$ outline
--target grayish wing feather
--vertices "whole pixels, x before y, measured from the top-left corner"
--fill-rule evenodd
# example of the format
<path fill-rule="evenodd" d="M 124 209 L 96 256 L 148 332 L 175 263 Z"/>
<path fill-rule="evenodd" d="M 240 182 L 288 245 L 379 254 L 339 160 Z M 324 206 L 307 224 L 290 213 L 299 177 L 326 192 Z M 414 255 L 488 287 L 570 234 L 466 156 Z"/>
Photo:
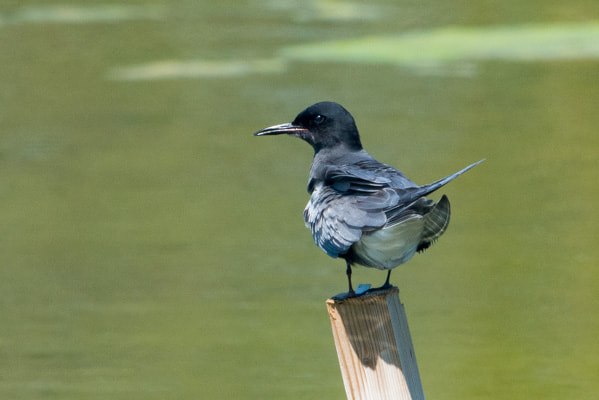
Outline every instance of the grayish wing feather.
<path fill-rule="evenodd" d="M 312 196 L 304 211 L 304 218 L 306 225 L 311 231 L 317 245 L 333 258 L 348 252 L 352 245 L 360 240 L 363 234 L 401 224 L 416 218 L 424 218 L 420 226 L 422 242 L 417 250 L 425 249 L 444 232 L 449 221 L 449 203 L 445 195 L 436 205 L 422 197 L 445 185 L 455 178 L 481 162 L 476 163 L 431 184 L 420 187 L 405 177 L 400 171 L 369 158 L 350 165 L 328 164 L 318 179 L 312 177 L 308 186 Z M 418 226 L 410 223 L 412 227 Z"/>
<path fill-rule="evenodd" d="M 398 197 L 394 191 L 387 188 L 369 196 L 363 195 L 345 196 L 338 192 L 331 186 L 320 185 L 316 187 L 304 212 L 304 219 L 307 227 L 311 229 L 316 244 L 332 257 L 337 257 L 341 254 L 345 254 L 353 244 L 360 239 L 362 232 L 377 229 L 385 225 L 387 218 L 383 210 L 394 204 Z"/>

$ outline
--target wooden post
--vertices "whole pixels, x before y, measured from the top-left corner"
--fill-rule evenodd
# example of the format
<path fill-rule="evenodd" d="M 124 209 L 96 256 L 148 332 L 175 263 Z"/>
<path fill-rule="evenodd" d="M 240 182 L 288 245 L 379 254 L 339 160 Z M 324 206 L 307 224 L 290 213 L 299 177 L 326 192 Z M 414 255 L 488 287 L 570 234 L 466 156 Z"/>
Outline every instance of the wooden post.
<path fill-rule="evenodd" d="M 341 300 L 328 299 L 326 303 L 330 318 L 337 352 L 347 396 L 351 400 L 399 399 L 404 400 L 425 400 L 404 307 L 399 301 L 399 291 L 396 286 L 386 289 L 369 291 L 360 296 Z"/>

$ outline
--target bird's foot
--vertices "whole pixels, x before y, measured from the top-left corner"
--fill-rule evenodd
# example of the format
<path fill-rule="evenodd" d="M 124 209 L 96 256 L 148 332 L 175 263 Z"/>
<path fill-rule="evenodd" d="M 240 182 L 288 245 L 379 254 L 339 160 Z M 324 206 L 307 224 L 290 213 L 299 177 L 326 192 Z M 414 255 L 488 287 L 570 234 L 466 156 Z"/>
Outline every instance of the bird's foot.
<path fill-rule="evenodd" d="M 355 291 L 353 289 L 347 292 L 340 293 L 335 296 L 332 297 L 332 299 L 337 300 L 345 300 L 345 299 L 357 297 L 369 291 L 372 285 L 368 284 L 359 284 Z"/>
<path fill-rule="evenodd" d="M 352 290 L 353 291 L 343 292 L 338 294 L 332 297 L 333 300 L 340 301 L 355 297 L 357 297 L 356 293 Z"/>
<path fill-rule="evenodd" d="M 387 282 L 382 285 L 382 286 L 375 288 L 371 289 L 374 290 L 381 290 L 388 289 L 393 287 L 394 286 Z"/>

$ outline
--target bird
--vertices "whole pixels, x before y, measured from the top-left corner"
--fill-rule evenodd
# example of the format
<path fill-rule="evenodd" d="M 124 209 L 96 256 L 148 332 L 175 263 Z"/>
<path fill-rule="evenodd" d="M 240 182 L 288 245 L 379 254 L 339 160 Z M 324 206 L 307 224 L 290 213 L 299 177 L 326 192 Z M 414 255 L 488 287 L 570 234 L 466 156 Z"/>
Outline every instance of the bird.
<path fill-rule="evenodd" d="M 483 161 L 478 161 L 455 173 L 427 185 L 420 186 L 409 179 L 398 169 L 378 161 L 364 150 L 354 118 L 344 107 L 335 102 L 323 101 L 310 106 L 298 114 L 292 122 L 271 126 L 255 132 L 254 136 L 263 136 L 287 134 L 304 140 L 313 147 L 314 155 L 309 175 L 307 188 L 310 198 L 303 214 L 305 224 L 310 230 L 316 243 L 329 257 L 345 259 L 348 290 L 344 297 L 356 297 L 352 282 L 352 268 L 355 264 L 387 271 L 385 283 L 379 288 L 391 288 L 390 277 L 392 269 L 410 260 L 414 254 L 430 247 L 447 229 L 450 217 L 450 202 L 445 194 L 436 203 L 425 197 Z"/>

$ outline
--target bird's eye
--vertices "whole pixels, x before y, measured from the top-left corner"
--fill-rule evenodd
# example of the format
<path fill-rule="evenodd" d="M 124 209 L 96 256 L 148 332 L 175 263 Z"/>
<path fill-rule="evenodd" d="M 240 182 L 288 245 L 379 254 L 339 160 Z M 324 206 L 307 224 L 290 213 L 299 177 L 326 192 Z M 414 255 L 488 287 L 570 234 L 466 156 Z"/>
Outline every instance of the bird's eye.
<path fill-rule="evenodd" d="M 320 114 L 317 114 L 314 118 L 314 122 L 318 124 L 320 124 L 326 120 L 326 117 Z"/>

